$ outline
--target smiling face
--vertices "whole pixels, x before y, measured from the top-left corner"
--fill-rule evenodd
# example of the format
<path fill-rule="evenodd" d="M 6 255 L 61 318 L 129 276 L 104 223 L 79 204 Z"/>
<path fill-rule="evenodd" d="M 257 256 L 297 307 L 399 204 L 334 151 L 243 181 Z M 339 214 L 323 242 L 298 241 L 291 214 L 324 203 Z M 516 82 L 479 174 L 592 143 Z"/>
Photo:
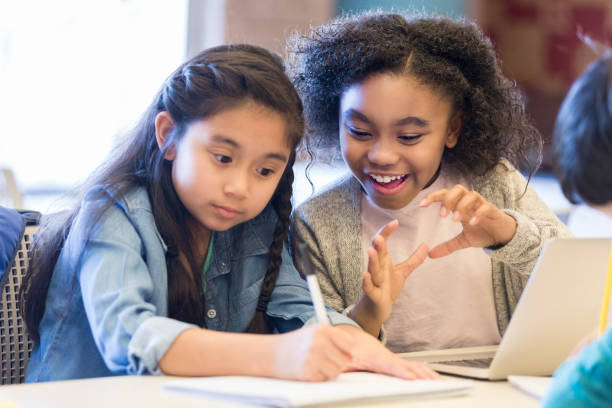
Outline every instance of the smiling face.
<path fill-rule="evenodd" d="M 284 119 L 278 113 L 250 102 L 234 108 L 224 110 L 210 117 L 190 124 L 185 133 L 176 146 L 168 150 L 165 157 L 172 161 L 172 181 L 178 197 L 197 222 L 207 230 L 222 231 L 253 218 L 263 210 L 270 200 L 284 171 L 291 152 Z"/>
<path fill-rule="evenodd" d="M 351 86 L 343 93 L 340 103 L 340 147 L 345 161 L 366 192 L 377 205 L 389 209 L 399 209 L 408 204 L 432 180 L 438 169 L 445 147 L 451 148 L 456 145 L 461 124 L 458 114 L 451 119 L 452 107 L 450 101 L 428 87 L 419 83 L 408 75 L 382 74 L 367 78 L 363 81 Z"/>

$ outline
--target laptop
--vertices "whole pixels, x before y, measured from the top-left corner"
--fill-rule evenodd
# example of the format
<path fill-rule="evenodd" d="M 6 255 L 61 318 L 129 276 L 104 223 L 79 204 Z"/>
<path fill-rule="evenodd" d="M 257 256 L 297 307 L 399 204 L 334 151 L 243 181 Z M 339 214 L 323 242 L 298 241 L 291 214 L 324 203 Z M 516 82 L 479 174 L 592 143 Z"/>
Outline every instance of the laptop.
<path fill-rule="evenodd" d="M 406 360 L 423 362 L 438 372 L 488 380 L 502 380 L 512 375 L 550 376 L 569 354 L 579 340 L 598 327 L 600 312 L 605 285 L 612 238 L 569 238 L 551 240 L 543 248 L 499 346 L 488 346 L 404 353 L 399 354 Z M 612 320 L 609 315 L 608 324 Z"/>

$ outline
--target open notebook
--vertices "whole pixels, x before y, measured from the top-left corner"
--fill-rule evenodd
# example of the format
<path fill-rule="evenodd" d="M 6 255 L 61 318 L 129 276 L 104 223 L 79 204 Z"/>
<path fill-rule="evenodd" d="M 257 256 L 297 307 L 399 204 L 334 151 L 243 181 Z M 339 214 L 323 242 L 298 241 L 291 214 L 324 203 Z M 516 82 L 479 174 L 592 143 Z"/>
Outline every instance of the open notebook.
<path fill-rule="evenodd" d="M 607 273 L 607 266 L 611 242 L 610 238 L 569 238 L 552 240 L 545 245 L 536 264 L 499 346 L 485 346 L 459 349 L 437 350 L 400 354 L 403 358 L 414 361 L 426 362 L 429 366 L 439 372 L 483 379 L 497 380 L 504 379 L 509 375 L 550 376 L 582 337 L 597 327 Z"/>
<path fill-rule="evenodd" d="M 353 401 L 410 399 L 428 396 L 447 396 L 468 393 L 472 386 L 469 380 L 421 380 L 407 381 L 385 375 L 362 372 L 342 373 L 336 380 L 324 382 L 303 382 L 254 377 L 229 376 L 225 377 L 202 377 L 168 381 L 164 385 L 165 389 L 199 393 L 211 397 L 222 398 L 255 405 L 274 407 L 306 407 L 334 403 L 349 403 Z"/>

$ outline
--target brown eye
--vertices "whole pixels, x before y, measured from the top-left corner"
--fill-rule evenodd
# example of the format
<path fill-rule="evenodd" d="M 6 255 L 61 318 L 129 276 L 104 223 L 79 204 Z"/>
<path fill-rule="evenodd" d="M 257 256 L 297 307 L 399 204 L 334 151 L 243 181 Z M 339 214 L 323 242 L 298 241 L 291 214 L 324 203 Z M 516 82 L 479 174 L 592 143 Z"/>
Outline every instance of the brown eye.
<path fill-rule="evenodd" d="M 224 164 L 231 163 L 232 161 L 231 157 L 225 155 L 219 154 L 214 154 L 215 159 L 219 162 Z"/>
<path fill-rule="evenodd" d="M 261 168 L 257 170 L 259 173 L 261 175 L 265 177 L 273 174 L 275 172 L 271 169 L 265 168 Z"/>
<path fill-rule="evenodd" d="M 398 136 L 398 138 L 402 144 L 413 144 L 417 142 L 423 135 L 422 134 L 418 134 L 416 135 L 402 135 Z"/>
<path fill-rule="evenodd" d="M 353 137 L 357 139 L 365 139 L 369 137 L 371 133 L 367 132 L 358 130 L 350 126 L 347 126 L 346 128 L 349 134 Z"/>

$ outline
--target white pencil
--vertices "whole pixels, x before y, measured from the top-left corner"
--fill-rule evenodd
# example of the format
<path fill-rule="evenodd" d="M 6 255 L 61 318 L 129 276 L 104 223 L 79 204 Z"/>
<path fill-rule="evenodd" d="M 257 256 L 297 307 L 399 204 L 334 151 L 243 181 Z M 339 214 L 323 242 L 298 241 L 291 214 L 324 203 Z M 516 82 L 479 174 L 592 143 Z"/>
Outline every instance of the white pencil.
<path fill-rule="evenodd" d="M 317 278 L 315 274 L 309 274 L 306 278 L 308 284 L 312 299 L 315 310 L 316 316 L 319 323 L 324 324 L 330 324 L 325 308 L 324 301 L 320 289 Z"/>
<path fill-rule="evenodd" d="M 325 306 L 316 275 L 313 271 L 310 264 L 307 259 L 306 254 L 306 245 L 302 243 L 297 245 L 304 259 L 304 267 L 302 272 L 306 277 L 317 319 L 320 324 L 330 324 L 326 311 Z"/>

